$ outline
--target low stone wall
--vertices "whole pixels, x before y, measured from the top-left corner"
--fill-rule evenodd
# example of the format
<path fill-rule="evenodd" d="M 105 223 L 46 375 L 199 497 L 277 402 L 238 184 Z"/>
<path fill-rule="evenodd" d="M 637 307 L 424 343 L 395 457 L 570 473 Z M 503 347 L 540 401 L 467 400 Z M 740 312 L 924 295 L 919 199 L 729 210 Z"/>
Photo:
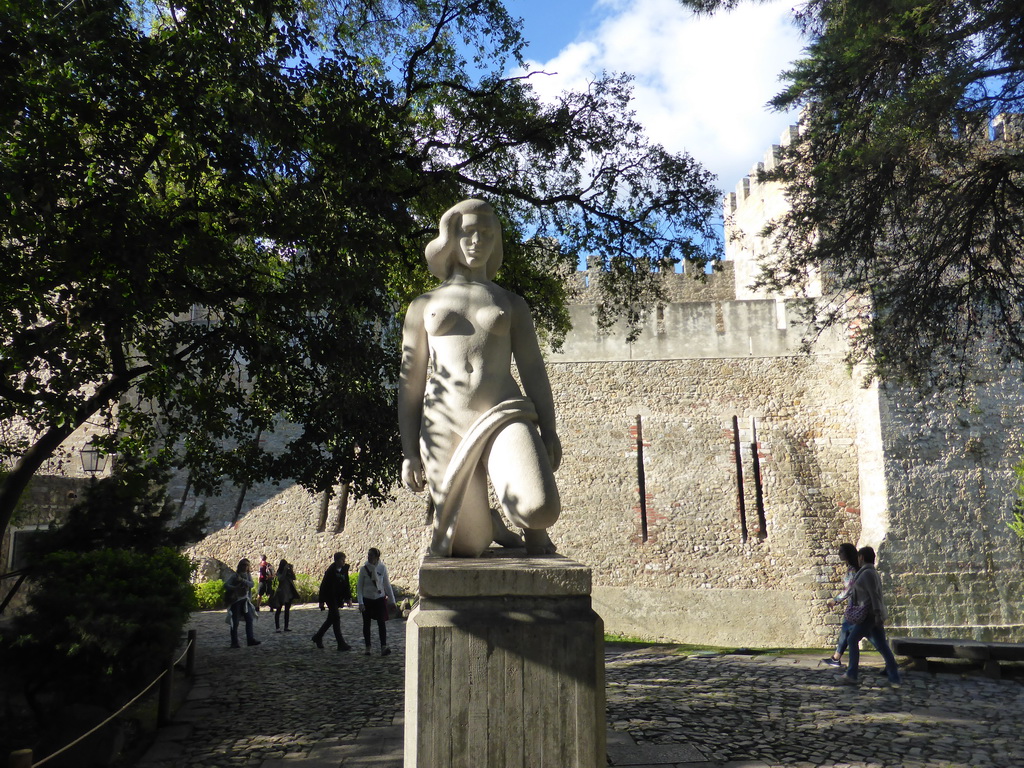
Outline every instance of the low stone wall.
<path fill-rule="evenodd" d="M 743 589 L 692 589 L 660 588 L 656 590 L 625 587 L 596 587 L 593 596 L 594 608 L 615 632 L 628 636 L 702 645 L 777 647 L 782 643 L 796 647 L 822 645 L 820 633 L 807 623 L 809 612 L 794 611 L 794 606 L 806 602 L 806 591 L 767 591 Z"/>

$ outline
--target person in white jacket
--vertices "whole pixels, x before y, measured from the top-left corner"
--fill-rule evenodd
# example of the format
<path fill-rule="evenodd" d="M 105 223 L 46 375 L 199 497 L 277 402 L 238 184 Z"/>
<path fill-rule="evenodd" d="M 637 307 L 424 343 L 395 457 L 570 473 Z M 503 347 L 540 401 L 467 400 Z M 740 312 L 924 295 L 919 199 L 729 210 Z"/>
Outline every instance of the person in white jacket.
<path fill-rule="evenodd" d="M 368 550 L 367 562 L 361 567 L 358 575 L 356 588 L 358 604 L 363 620 L 363 632 L 366 656 L 371 654 L 371 621 L 375 619 L 377 623 L 382 656 L 387 656 L 391 652 L 387 644 L 387 623 L 390 605 L 393 609 L 396 605 L 395 595 L 389 580 L 387 569 L 380 560 L 380 551 L 374 547 Z"/>

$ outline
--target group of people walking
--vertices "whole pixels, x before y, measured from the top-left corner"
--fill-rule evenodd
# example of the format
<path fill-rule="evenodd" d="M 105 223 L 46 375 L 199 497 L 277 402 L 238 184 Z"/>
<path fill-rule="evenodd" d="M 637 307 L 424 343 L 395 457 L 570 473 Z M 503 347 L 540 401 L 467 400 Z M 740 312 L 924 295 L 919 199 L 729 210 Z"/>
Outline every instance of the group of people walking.
<path fill-rule="evenodd" d="M 250 561 L 243 557 L 235 571 L 224 581 L 232 648 L 239 648 L 238 627 L 244 623 L 247 646 L 261 645 L 255 637 L 254 624 L 265 596 L 274 615 L 276 632 L 282 631 L 280 615 L 284 614 L 283 631 L 290 632 L 290 608 L 298 597 L 293 566 L 282 558 L 275 572 L 264 554 L 260 560 L 257 575 L 258 588 L 254 582 Z M 371 623 L 377 621 L 381 656 L 388 656 L 391 651 L 387 644 L 387 621 L 392 610 L 397 610 L 395 595 L 378 549 L 371 548 L 357 578 L 356 595 L 363 622 L 363 632 L 366 655 L 371 654 Z M 346 605 L 352 606 L 352 591 L 349 578 L 350 568 L 343 552 L 337 552 L 321 580 L 318 595 L 319 609 L 328 612 L 325 621 L 311 639 L 318 648 L 323 648 L 323 640 L 328 630 L 332 629 L 340 652 L 351 648 L 343 638 L 340 622 L 340 609 Z M 251 594 L 255 588 L 257 592 L 254 602 Z"/>
<path fill-rule="evenodd" d="M 845 672 L 835 676 L 841 685 L 858 685 L 860 651 L 859 644 L 866 637 L 880 653 L 885 663 L 885 672 L 892 687 L 897 688 L 901 686 L 901 677 L 897 663 L 887 641 L 884 625 L 887 618 L 887 611 L 882 594 L 880 578 L 875 568 L 876 555 L 873 548 L 868 546 L 857 549 L 853 544 L 845 543 L 839 546 L 839 558 L 846 566 L 843 590 L 828 601 L 829 607 L 847 602 L 835 652 L 821 661 L 827 665 L 838 668 L 842 667 L 842 658 L 845 652 L 849 652 L 849 663 Z"/>
<path fill-rule="evenodd" d="M 875 563 L 875 550 L 868 546 L 857 549 L 853 544 L 845 543 L 839 546 L 839 558 L 846 566 L 842 591 L 828 601 L 830 607 L 847 603 L 834 654 L 821 661 L 830 667 L 843 668 L 843 655 L 849 653 L 849 662 L 845 671 L 837 676 L 838 682 L 845 685 L 858 684 L 861 639 L 866 638 L 876 647 L 885 662 L 885 672 L 893 688 L 902 685 L 899 668 L 887 641 L 885 630 L 887 612 Z M 265 595 L 274 614 L 276 631 L 281 631 L 281 615 L 284 614 L 283 631 L 290 632 L 290 608 L 298 596 L 293 566 L 283 558 L 275 571 L 263 555 L 258 568 L 258 587 L 255 604 L 251 597 L 255 587 L 249 559 L 242 558 L 235 571 L 225 582 L 232 647 L 239 647 L 238 628 L 244 622 L 247 646 L 259 645 L 260 641 L 254 637 L 253 623 Z M 396 610 L 396 600 L 386 567 L 377 548 L 370 548 L 364 565 L 360 568 L 356 582 L 356 596 L 361 614 L 365 654 L 371 655 L 372 625 L 376 621 L 381 656 L 391 654 L 387 639 L 387 624 L 391 611 Z M 352 604 L 350 567 L 343 552 L 337 552 L 321 580 L 318 595 L 319 608 L 328 614 L 311 640 L 320 649 L 328 630 L 332 631 L 339 651 L 351 650 L 341 631 L 340 608 Z"/>

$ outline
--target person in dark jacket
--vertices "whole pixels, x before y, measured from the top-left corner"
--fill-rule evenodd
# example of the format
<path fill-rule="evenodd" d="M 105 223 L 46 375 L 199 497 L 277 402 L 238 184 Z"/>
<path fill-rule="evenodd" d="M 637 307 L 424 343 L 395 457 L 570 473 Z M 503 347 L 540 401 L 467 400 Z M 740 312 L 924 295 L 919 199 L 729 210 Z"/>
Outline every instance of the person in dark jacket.
<path fill-rule="evenodd" d="M 328 616 L 318 631 L 312 636 L 312 640 L 318 648 L 323 648 L 323 639 L 329 627 L 333 629 L 339 651 L 349 651 L 350 647 L 343 638 L 340 625 L 340 607 L 346 598 L 350 599 L 351 591 L 346 568 L 346 556 L 342 551 L 334 554 L 334 562 L 326 571 L 320 585 L 318 598 L 320 610 L 328 609 Z"/>

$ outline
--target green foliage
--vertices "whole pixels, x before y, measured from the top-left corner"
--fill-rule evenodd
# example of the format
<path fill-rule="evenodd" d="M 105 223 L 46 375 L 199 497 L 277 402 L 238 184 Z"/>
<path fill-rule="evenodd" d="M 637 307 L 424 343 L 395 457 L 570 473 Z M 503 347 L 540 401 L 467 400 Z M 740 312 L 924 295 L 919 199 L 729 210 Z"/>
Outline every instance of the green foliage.
<path fill-rule="evenodd" d="M 306 574 L 296 574 L 295 585 L 298 596 L 295 601 L 298 603 L 310 603 L 318 601 L 320 579 Z"/>
<path fill-rule="evenodd" d="M 112 476 L 90 483 L 64 525 L 41 537 L 31 554 L 28 611 L 15 620 L 13 639 L 0 645 L 0 661 L 16 671 L 41 724 L 61 710 L 86 701 L 113 708 L 127 695 L 136 693 L 158 674 L 179 641 L 189 614 L 197 605 L 190 578 L 193 564 L 176 549 L 198 539 L 203 521 L 201 514 L 173 525 L 174 509 L 167 504 L 161 483 L 167 474 L 154 464 L 124 456 Z"/>
<path fill-rule="evenodd" d="M 1016 479 L 1016 485 L 1015 492 L 1016 498 L 1012 512 L 1014 519 L 1007 524 L 1011 530 L 1024 540 L 1024 460 L 1013 467 L 1013 469 Z"/>
<path fill-rule="evenodd" d="M 148 553 L 122 549 L 105 549 L 93 552 L 52 552 L 41 561 L 29 600 L 30 611 L 17 619 L 17 643 L 4 649 L 5 661 L 12 662 L 25 682 L 25 687 L 40 713 L 48 706 L 71 706 L 84 700 L 113 707 L 127 695 L 140 689 L 158 674 L 179 641 L 182 629 L 195 605 L 195 596 L 189 578 L 192 566 L 188 559 L 168 547 Z"/>
<path fill-rule="evenodd" d="M 802 290 L 809 273 L 819 272 L 838 298 L 813 316 L 818 325 L 851 325 L 856 333 L 853 359 L 870 361 L 879 373 L 921 384 L 970 381 L 980 339 L 1008 357 L 1024 360 L 1024 330 L 1020 309 L 1024 302 L 1024 131 L 1019 116 L 1024 110 L 1024 6 L 1017 0 L 811 0 L 796 13 L 809 42 L 805 54 L 784 76 L 789 86 L 773 101 L 776 108 L 801 108 L 801 134 L 768 177 L 784 182 L 792 209 L 769 229 L 778 249 L 762 283 L 776 290 Z M 990 137 L 990 119 L 1008 113 L 1001 136 Z M 693 0 L 703 8 L 734 5 L 735 1 Z"/>
<path fill-rule="evenodd" d="M 562 276 L 585 251 L 607 263 L 605 309 L 630 315 L 659 294 L 648 269 L 667 260 L 717 258 L 719 245 L 710 225 L 718 200 L 709 175 L 690 158 L 648 143 L 631 115 L 629 79 L 609 74 L 549 105 L 538 101 L 527 78 L 504 75 L 522 60 L 520 26 L 497 0 L 320 2 L 91 0 L 54 6 L 34 0 L 9 0 L 0 27 L 0 160 L 4 213 L 0 220 L 0 420 L 21 419 L 37 436 L 0 443 L 0 456 L 19 459 L 0 485 L 0 528 L 4 528 L 29 478 L 73 430 L 87 420 L 118 422 L 101 444 L 108 452 L 153 453 L 169 464 L 188 468 L 194 490 L 210 494 L 225 478 L 241 483 L 290 478 L 316 493 L 345 480 L 356 497 L 385 500 L 400 465 L 393 383 L 398 367 L 400 314 L 410 298 L 432 283 L 420 256 L 443 210 L 464 196 L 487 196 L 506 222 L 506 268 L 500 279 L 534 305 L 539 329 L 556 344 L 569 325 Z M 283 419 L 300 426 L 273 455 L 260 442 Z"/>
<path fill-rule="evenodd" d="M 225 600 L 225 591 L 223 581 L 219 579 L 200 583 L 194 585 L 195 597 L 197 610 L 201 610 L 205 611 L 223 609 Z"/>

